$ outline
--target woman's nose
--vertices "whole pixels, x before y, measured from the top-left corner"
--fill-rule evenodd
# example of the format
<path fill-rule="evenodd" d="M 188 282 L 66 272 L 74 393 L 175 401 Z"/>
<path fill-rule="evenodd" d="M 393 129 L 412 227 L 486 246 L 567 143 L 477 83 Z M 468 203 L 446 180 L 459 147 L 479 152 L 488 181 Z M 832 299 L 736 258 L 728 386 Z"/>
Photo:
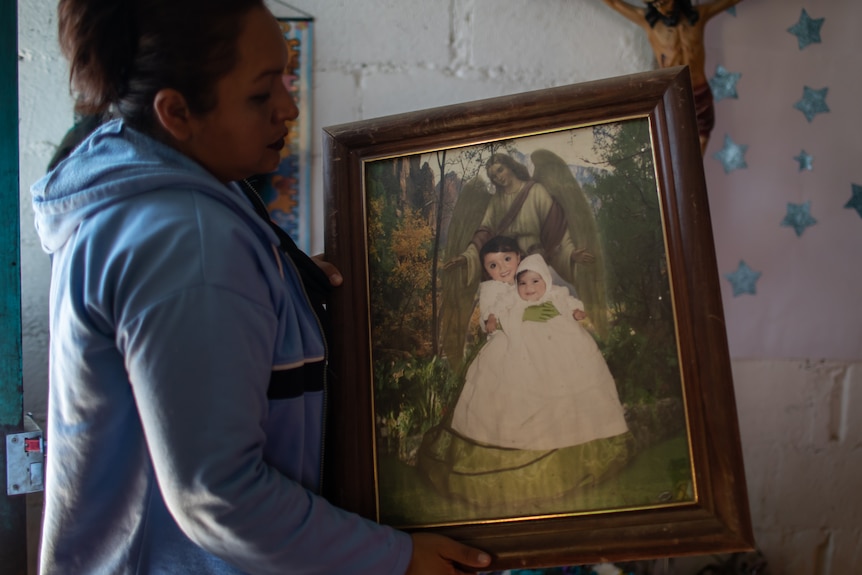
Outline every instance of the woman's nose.
<path fill-rule="evenodd" d="M 282 83 L 283 90 L 279 90 L 275 112 L 277 117 L 277 121 L 286 121 L 295 119 L 299 116 L 299 111 L 295 101 L 290 91 L 290 78 L 286 75 L 282 75 Z"/>

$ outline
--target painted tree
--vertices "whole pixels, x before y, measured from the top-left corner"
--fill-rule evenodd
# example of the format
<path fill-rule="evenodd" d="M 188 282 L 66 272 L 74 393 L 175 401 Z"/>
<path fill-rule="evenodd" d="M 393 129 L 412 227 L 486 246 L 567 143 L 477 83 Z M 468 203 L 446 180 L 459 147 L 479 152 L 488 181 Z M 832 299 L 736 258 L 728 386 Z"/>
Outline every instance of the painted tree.
<path fill-rule="evenodd" d="M 666 258 L 660 199 L 657 191 L 648 122 L 644 120 L 633 120 L 621 123 L 595 127 L 595 152 L 609 164 L 610 169 L 598 175 L 588 192 L 594 196 L 597 209 L 597 219 L 603 238 L 607 270 L 608 299 L 612 309 L 612 331 L 604 352 L 625 402 L 677 393 L 680 388 L 671 296 Z"/>

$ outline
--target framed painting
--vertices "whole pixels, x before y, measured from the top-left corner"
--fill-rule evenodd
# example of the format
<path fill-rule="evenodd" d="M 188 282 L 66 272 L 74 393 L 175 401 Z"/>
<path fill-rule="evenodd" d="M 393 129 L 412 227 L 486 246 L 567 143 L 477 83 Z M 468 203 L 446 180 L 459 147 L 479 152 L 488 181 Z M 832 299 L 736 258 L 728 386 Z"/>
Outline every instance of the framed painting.
<path fill-rule="evenodd" d="M 333 325 L 327 467 L 328 498 L 344 508 L 409 531 L 431 530 L 489 551 L 495 570 L 747 550 L 753 545 L 733 389 L 705 185 L 688 68 L 673 68 L 444 107 L 324 128 L 327 254 L 346 279 L 330 303 Z"/>

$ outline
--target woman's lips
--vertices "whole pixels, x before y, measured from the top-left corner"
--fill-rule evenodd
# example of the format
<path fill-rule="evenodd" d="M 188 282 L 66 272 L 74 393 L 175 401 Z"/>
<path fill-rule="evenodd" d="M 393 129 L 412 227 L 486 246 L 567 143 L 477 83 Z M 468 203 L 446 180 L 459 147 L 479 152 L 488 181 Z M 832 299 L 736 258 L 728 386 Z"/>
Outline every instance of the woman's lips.
<path fill-rule="evenodd" d="M 281 151 L 285 145 L 286 134 L 274 142 L 268 145 L 267 147 L 275 151 Z"/>

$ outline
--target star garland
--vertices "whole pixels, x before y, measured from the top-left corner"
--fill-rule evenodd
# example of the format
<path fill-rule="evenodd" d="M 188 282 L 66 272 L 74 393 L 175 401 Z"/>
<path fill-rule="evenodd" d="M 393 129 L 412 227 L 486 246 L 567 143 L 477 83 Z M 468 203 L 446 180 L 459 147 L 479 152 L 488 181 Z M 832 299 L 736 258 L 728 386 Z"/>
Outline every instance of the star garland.
<path fill-rule="evenodd" d="M 862 186 L 855 184 L 851 184 L 852 191 L 852 195 L 850 200 L 844 205 L 844 208 L 851 209 L 855 209 L 861 218 L 862 216 Z"/>
<path fill-rule="evenodd" d="M 721 162 L 726 174 L 737 169 L 747 168 L 747 164 L 744 156 L 747 150 L 748 146 L 735 143 L 730 136 L 726 134 L 723 148 L 712 156 Z"/>
<path fill-rule="evenodd" d="M 800 51 L 813 43 L 821 43 L 820 29 L 826 18 L 811 19 L 804 8 L 803 8 L 798 22 L 786 30 L 797 37 L 798 45 Z"/>
<path fill-rule="evenodd" d="M 813 171 L 813 157 L 809 154 L 803 149 L 800 154 L 794 157 L 794 160 L 798 162 L 799 166 L 799 172 L 806 171 Z"/>
<path fill-rule="evenodd" d="M 741 259 L 735 272 L 725 274 L 725 278 L 731 283 L 733 290 L 733 296 L 736 297 L 743 294 L 756 294 L 756 284 L 760 277 L 762 272 L 756 271 L 751 268 Z"/>
<path fill-rule="evenodd" d="M 829 89 L 825 87 L 819 90 L 815 90 L 807 86 L 804 86 L 803 95 L 802 99 L 795 103 L 794 107 L 802 112 L 805 116 L 809 123 L 812 122 L 815 116 L 820 113 L 826 113 L 830 111 L 825 102 L 825 99 Z"/>
<path fill-rule="evenodd" d="M 708 80 L 708 82 L 713 93 L 713 97 L 716 102 L 726 98 L 738 99 L 736 85 L 742 74 L 730 72 L 720 65 L 718 65 L 714 76 Z"/>
<path fill-rule="evenodd" d="M 785 218 L 781 221 L 781 226 L 792 227 L 798 237 L 802 235 L 806 228 L 817 223 L 817 220 L 812 217 L 810 211 L 811 201 L 800 204 L 788 203 Z"/>

